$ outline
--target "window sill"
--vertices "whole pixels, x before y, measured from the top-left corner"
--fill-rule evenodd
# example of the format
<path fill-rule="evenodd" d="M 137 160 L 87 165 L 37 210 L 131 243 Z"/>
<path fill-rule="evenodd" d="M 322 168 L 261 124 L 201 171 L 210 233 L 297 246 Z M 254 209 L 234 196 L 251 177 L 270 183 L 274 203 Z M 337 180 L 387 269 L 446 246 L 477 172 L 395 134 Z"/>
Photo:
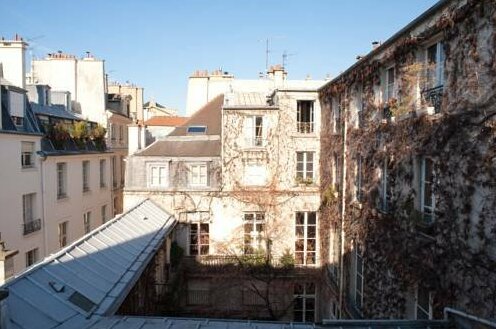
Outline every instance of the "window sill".
<path fill-rule="evenodd" d="M 58 195 L 57 197 L 57 201 L 63 202 L 61 201 L 67 201 L 69 199 L 67 195 L 65 194 L 63 195 Z"/>
<path fill-rule="evenodd" d="M 33 165 L 31 166 L 22 166 L 21 169 L 23 172 L 32 172 L 37 171 L 37 168 Z"/>
<path fill-rule="evenodd" d="M 83 190 L 83 195 L 87 195 L 91 194 L 91 190 L 89 189 L 85 189 L 87 190 Z"/>
<path fill-rule="evenodd" d="M 316 138 L 320 136 L 315 132 L 307 133 L 300 132 L 296 132 L 291 134 L 291 137 L 296 138 Z"/>
<path fill-rule="evenodd" d="M 100 185 L 100 189 L 107 189 L 107 186 L 105 185 Z"/>

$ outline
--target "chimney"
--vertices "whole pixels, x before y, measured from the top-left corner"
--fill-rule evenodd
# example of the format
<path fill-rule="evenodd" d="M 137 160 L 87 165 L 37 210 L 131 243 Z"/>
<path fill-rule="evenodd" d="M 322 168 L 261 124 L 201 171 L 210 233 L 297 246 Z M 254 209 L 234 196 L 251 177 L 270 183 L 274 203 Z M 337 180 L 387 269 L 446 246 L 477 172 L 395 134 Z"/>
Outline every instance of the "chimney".
<path fill-rule="evenodd" d="M 25 70 L 26 65 L 25 60 L 25 54 L 28 45 L 20 36 L 16 35 L 14 40 L 0 40 L 0 60 L 3 64 L 3 77 L 14 85 L 21 88 L 25 88 L 26 71 Z"/>
<path fill-rule="evenodd" d="M 274 82 L 274 87 L 277 88 L 283 86 L 287 76 L 287 72 L 285 70 L 282 66 L 282 65 L 278 64 L 278 65 L 271 66 L 268 72 L 268 78 Z"/>

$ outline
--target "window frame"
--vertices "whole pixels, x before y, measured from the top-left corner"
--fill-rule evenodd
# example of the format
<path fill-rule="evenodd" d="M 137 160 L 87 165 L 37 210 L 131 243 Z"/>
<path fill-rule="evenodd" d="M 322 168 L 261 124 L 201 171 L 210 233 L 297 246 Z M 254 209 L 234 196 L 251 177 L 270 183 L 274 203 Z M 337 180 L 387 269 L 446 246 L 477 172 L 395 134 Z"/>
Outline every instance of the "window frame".
<path fill-rule="evenodd" d="M 65 222 L 60 222 L 58 225 L 58 234 L 59 248 L 63 248 L 63 247 L 67 246 L 68 240 L 68 230 L 69 222 L 67 221 L 63 221 Z"/>
<path fill-rule="evenodd" d="M 88 211 L 83 213 L 83 225 L 84 233 L 87 234 L 91 231 L 91 211 Z"/>
<path fill-rule="evenodd" d="M 355 174 L 354 187 L 355 189 L 354 198 L 356 202 L 362 202 L 363 198 L 363 190 L 362 192 L 363 184 L 363 157 L 360 155 L 358 155 L 355 160 Z"/>
<path fill-rule="evenodd" d="M 317 152 L 309 151 L 297 151 L 296 154 L 296 179 L 307 180 L 311 180 L 312 184 L 315 179 L 315 153 Z M 298 170 L 298 166 L 301 162 L 302 166 L 302 170 Z M 303 157 L 301 161 L 299 159 L 300 154 Z M 307 169 L 311 164 L 311 171 Z M 310 154 L 311 156 L 311 161 L 308 160 L 309 156 Z"/>
<path fill-rule="evenodd" d="M 267 166 L 261 163 L 253 161 L 248 161 L 244 163 L 243 170 L 243 185 L 246 186 L 258 187 L 262 186 L 266 186 L 268 182 L 268 177 Z M 249 168 L 252 168 L 252 170 L 256 170 L 254 169 L 257 168 L 263 171 L 263 175 L 248 175 L 250 172 Z M 258 178 L 256 179 L 248 179 L 251 177 L 252 178 Z M 260 182 L 257 180 L 259 177 L 260 178 Z"/>
<path fill-rule="evenodd" d="M 38 249 L 37 247 L 27 251 L 25 254 L 25 261 L 26 267 L 29 267 L 33 265 L 39 261 L 39 247 Z"/>
<path fill-rule="evenodd" d="M 444 64 L 446 57 L 443 40 L 438 40 L 428 44 L 425 48 L 425 54 L 426 74 L 426 79 L 427 83 L 425 89 L 426 90 L 434 89 L 443 86 L 445 82 L 445 73 Z M 430 50 L 435 47 L 436 54 L 433 62 L 430 61 Z M 431 82 L 430 72 L 432 71 L 434 72 L 434 76 Z M 432 70 L 429 66 L 434 64 L 435 66 Z"/>
<path fill-rule="evenodd" d="M 22 169 L 34 168 L 35 166 L 34 159 L 34 155 L 35 143 L 33 142 L 25 141 L 21 141 L 21 165 Z M 31 149 L 27 152 L 26 150 L 27 148 Z M 28 163 L 26 163 L 26 159 L 28 159 Z"/>
<path fill-rule="evenodd" d="M 100 159 L 99 164 L 99 174 L 100 188 L 105 188 L 107 187 L 106 176 L 106 159 Z"/>
<path fill-rule="evenodd" d="M 201 222 L 195 222 L 193 223 L 189 223 L 188 227 L 189 231 L 188 237 L 189 237 L 188 243 L 189 249 L 188 247 L 189 256 L 201 256 L 210 254 L 210 227 L 209 223 Z M 202 231 L 202 227 L 206 227 L 207 229 L 206 231 Z M 206 237 L 206 241 L 202 239 Z M 194 244 L 193 240 L 197 240 Z M 206 252 L 202 251 L 206 250 Z M 195 228 L 195 230 L 192 229 Z M 195 239 L 192 238 L 195 237 Z"/>
<path fill-rule="evenodd" d="M 91 191 L 90 190 L 90 162 L 89 160 L 86 160 L 82 161 L 82 189 L 83 193 Z"/>
<path fill-rule="evenodd" d="M 244 212 L 243 217 L 243 253 L 246 255 L 252 255 L 259 251 L 265 251 L 265 242 L 264 244 L 266 221 L 266 216 L 265 212 L 259 211 L 253 211 L 249 212 Z"/>
<path fill-rule="evenodd" d="M 315 132 L 315 100 L 297 100 L 297 132 L 303 134 L 310 134 Z M 302 118 L 307 116 L 311 121 L 303 121 Z M 303 113 L 304 110 L 308 110 L 309 113 Z M 302 105 L 308 105 L 309 103 L 309 107 L 305 107 Z"/>
<path fill-rule="evenodd" d="M 147 177 L 148 187 L 153 188 L 169 188 L 169 163 L 149 163 L 147 166 Z M 158 176 L 153 173 L 154 169 L 158 171 Z M 154 177 L 157 177 L 158 181 L 155 181 Z M 162 173 L 162 169 L 164 172 L 166 173 Z"/>
<path fill-rule="evenodd" d="M 194 163 L 189 163 L 188 166 L 188 186 L 195 187 L 207 187 L 209 186 L 208 167 L 208 163 L 204 162 L 198 162 Z M 194 179 L 195 175 L 195 171 L 197 171 L 197 180 Z M 202 174 L 202 169 L 204 169 L 204 174 Z M 204 182 L 202 181 L 202 177 L 204 177 Z"/>
<path fill-rule="evenodd" d="M 420 210 L 422 214 L 424 221 L 428 224 L 432 224 L 435 219 L 435 205 L 434 182 L 435 177 L 434 166 L 434 161 L 428 157 L 422 156 L 420 158 L 420 204 Z M 426 191 L 426 161 L 429 161 L 431 164 L 431 175 L 432 179 L 429 183 L 431 190 L 430 192 L 431 196 L 430 205 L 425 205 Z"/>
<path fill-rule="evenodd" d="M 296 322 L 315 322 L 317 309 L 317 288 L 315 282 L 302 282 L 304 283 L 295 282 L 293 289 L 293 295 L 294 299 L 293 306 L 293 321 Z M 313 300 L 313 309 L 311 310 L 307 308 L 308 305 L 307 300 Z M 300 321 L 297 320 L 295 314 L 297 312 L 301 312 L 302 317 Z M 301 309 L 297 309 L 298 302 L 296 300 L 301 299 Z M 297 289 L 297 285 L 301 286 L 301 294 Z M 313 315 L 311 319 L 308 318 L 310 317 L 309 311 Z M 310 286 L 313 285 L 313 293 Z"/>
<path fill-rule="evenodd" d="M 57 199 L 59 200 L 67 198 L 67 163 L 65 162 L 58 162 L 57 164 L 56 162 L 57 183 Z"/>
<path fill-rule="evenodd" d="M 396 69 L 394 65 L 387 67 L 385 73 L 386 71 L 385 80 L 384 101 L 387 102 L 392 99 L 397 98 L 396 91 L 396 80 L 397 80 L 396 76 L 397 74 Z M 391 69 L 393 73 L 392 78 L 392 83 L 390 80 L 390 75 Z"/>
<path fill-rule="evenodd" d="M 297 211 L 294 216 L 295 220 L 294 231 L 294 244 L 295 248 L 294 253 L 295 257 L 295 266 L 317 266 L 318 262 L 318 239 L 317 224 L 318 220 L 316 211 Z M 313 250 L 309 250 L 309 240 L 314 240 L 314 246 Z M 309 214 L 313 214 L 314 218 L 314 224 L 309 223 Z M 313 226 L 313 237 L 309 236 L 309 228 Z M 299 223 L 298 218 L 299 215 L 303 215 L 303 223 Z M 308 261 L 312 253 L 313 255 L 313 263 Z M 302 244 L 303 250 L 298 250 L 299 243 Z M 299 259 L 298 254 L 302 255 L 300 263 Z M 302 234 L 300 238 L 299 234 L 299 230 Z M 303 229 L 301 232 L 301 227 Z"/>
<path fill-rule="evenodd" d="M 100 212 L 102 223 L 102 224 L 106 223 L 108 219 L 107 218 L 107 204 L 100 206 Z"/>
<path fill-rule="evenodd" d="M 255 114 L 251 115 L 246 115 L 244 118 L 244 132 L 245 146 L 253 148 L 261 148 L 266 146 L 267 142 L 266 138 L 267 130 L 267 118 L 263 115 L 258 115 Z"/>
<path fill-rule="evenodd" d="M 430 320 L 433 318 L 432 301 L 432 295 L 431 291 L 425 290 L 427 291 L 428 305 L 428 310 L 425 309 L 424 305 L 420 305 L 419 300 L 419 290 L 424 288 L 421 288 L 417 283 L 415 290 L 415 319 L 418 320 Z M 419 318 L 419 311 L 424 314 L 426 318 L 423 317 Z"/>

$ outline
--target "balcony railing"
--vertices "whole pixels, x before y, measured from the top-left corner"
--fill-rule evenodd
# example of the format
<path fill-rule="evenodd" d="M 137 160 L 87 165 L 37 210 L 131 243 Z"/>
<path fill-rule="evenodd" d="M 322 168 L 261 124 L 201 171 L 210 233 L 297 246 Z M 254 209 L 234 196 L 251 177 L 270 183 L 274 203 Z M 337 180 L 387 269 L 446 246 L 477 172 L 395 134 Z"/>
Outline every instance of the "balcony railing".
<path fill-rule="evenodd" d="M 190 305 L 209 305 L 210 303 L 210 292 L 207 290 L 188 290 L 187 299 L 187 304 Z"/>
<path fill-rule="evenodd" d="M 266 139 L 265 139 L 262 137 L 255 137 L 253 138 L 245 138 L 245 145 L 249 147 L 262 147 L 266 145 Z"/>
<path fill-rule="evenodd" d="M 297 132 L 300 133 L 313 133 L 314 131 L 314 123 L 312 122 L 297 122 Z"/>
<path fill-rule="evenodd" d="M 25 235 L 41 230 L 41 219 L 37 219 L 27 222 L 23 223 L 23 235 Z"/>
<path fill-rule="evenodd" d="M 422 91 L 422 96 L 423 100 L 429 104 L 430 106 L 434 107 L 434 112 L 436 113 L 440 113 L 444 88 L 443 85 L 428 89 Z"/>

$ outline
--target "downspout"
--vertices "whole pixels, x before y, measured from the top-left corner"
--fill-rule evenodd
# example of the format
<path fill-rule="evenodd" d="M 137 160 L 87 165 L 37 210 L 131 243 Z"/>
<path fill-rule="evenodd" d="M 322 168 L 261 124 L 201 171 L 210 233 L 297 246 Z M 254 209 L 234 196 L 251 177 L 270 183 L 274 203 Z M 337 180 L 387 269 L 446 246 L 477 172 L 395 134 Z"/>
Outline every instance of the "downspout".
<path fill-rule="evenodd" d="M 40 165 L 41 177 L 40 181 L 41 183 L 41 197 L 42 211 L 43 217 L 42 221 L 44 240 L 43 244 L 44 252 L 44 257 L 48 257 L 48 245 L 47 247 L 48 239 L 48 232 L 46 222 L 46 210 L 44 197 L 45 193 L 45 184 L 44 180 L 45 174 L 45 168 L 42 164 L 46 161 L 47 157 L 43 152 L 40 152 Z"/>
<path fill-rule="evenodd" d="M 345 244 L 346 236 L 344 228 L 345 217 L 346 203 L 345 204 L 346 199 L 345 195 L 346 191 L 346 155 L 347 147 L 346 149 L 347 135 L 347 122 L 345 114 L 345 109 L 343 109 L 343 114 L 340 118 L 344 118 L 342 125 L 342 144 L 341 151 L 342 149 L 341 170 L 340 185 L 341 189 L 340 198 L 340 220 L 341 224 L 340 227 L 341 231 L 340 238 L 340 270 L 339 293 L 339 301 L 340 317 L 341 319 L 343 314 L 344 298 L 344 266 Z"/>

